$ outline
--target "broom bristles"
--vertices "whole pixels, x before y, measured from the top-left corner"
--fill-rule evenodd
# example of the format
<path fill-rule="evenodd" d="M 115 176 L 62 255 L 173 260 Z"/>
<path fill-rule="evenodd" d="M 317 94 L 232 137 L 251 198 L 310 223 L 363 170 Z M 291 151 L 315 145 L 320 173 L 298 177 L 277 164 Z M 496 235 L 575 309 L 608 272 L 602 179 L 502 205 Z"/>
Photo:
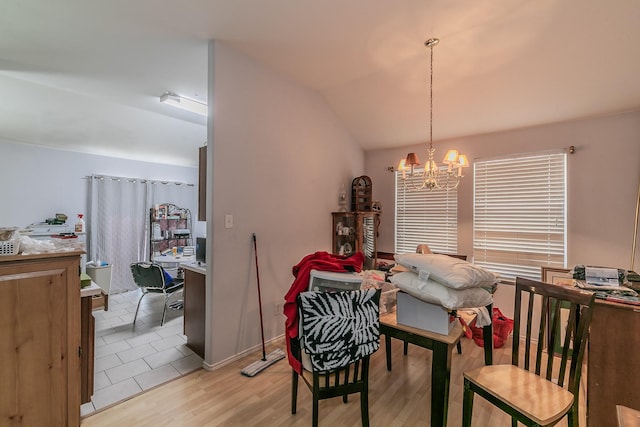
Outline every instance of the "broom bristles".
<path fill-rule="evenodd" d="M 265 369 L 278 361 L 283 359 L 285 356 L 284 352 L 280 349 L 278 349 L 266 355 L 265 359 L 261 359 L 257 361 L 252 363 L 243 369 L 241 372 L 244 376 L 252 377 L 256 375 Z"/>

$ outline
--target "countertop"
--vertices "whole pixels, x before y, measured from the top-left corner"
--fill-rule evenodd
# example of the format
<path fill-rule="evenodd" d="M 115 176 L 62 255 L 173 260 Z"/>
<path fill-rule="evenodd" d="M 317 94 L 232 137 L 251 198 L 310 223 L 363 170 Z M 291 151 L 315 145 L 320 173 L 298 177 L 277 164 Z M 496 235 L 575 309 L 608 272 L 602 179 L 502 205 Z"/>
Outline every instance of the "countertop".
<path fill-rule="evenodd" d="M 167 255 L 154 256 L 152 261 L 161 265 L 166 264 L 174 264 L 182 266 L 186 264 L 195 262 L 195 255 L 185 256 L 177 256 L 175 257 L 172 255 L 167 254 Z"/>
<path fill-rule="evenodd" d="M 188 270 L 201 274 L 206 275 L 206 264 L 204 263 L 200 263 L 193 261 L 195 262 L 183 263 L 181 265 L 182 268 Z"/>
<path fill-rule="evenodd" d="M 91 281 L 90 285 L 83 288 L 81 288 L 81 297 L 88 297 L 101 294 L 102 290 L 95 282 Z"/>

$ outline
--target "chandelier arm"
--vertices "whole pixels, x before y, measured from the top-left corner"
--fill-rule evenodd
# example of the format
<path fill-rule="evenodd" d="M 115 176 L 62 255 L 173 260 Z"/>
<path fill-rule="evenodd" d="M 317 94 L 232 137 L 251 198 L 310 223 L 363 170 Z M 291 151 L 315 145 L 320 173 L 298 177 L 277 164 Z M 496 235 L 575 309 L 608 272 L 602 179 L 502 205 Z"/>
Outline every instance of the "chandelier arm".
<path fill-rule="evenodd" d="M 413 174 L 409 174 L 403 178 L 403 184 L 404 188 L 410 191 L 417 191 L 423 189 L 425 186 L 425 180 L 422 179 L 422 176 L 426 173 L 422 172 L 414 172 Z M 416 180 L 419 183 L 416 186 Z"/>

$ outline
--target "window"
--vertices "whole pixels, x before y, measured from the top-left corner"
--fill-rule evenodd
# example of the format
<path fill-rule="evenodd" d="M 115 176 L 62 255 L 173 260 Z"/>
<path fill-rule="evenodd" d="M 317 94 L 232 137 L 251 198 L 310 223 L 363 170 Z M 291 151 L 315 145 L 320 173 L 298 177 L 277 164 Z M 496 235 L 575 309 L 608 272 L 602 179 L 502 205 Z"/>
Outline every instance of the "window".
<path fill-rule="evenodd" d="M 508 158 L 491 159 L 476 161 L 474 165 L 474 264 L 500 274 L 504 278 L 514 278 L 518 276 L 539 280 L 541 265 L 564 269 L 566 261 L 566 153 L 540 153 Z"/>
<path fill-rule="evenodd" d="M 395 204 L 396 208 L 395 239 L 395 253 L 414 253 L 418 244 L 428 244 L 432 252 L 451 253 L 457 253 L 457 190 L 437 190 L 429 191 L 425 189 L 414 191 L 405 188 L 402 178 L 402 174 L 396 172 L 396 191 Z M 407 186 L 411 187 L 411 177 Z"/>

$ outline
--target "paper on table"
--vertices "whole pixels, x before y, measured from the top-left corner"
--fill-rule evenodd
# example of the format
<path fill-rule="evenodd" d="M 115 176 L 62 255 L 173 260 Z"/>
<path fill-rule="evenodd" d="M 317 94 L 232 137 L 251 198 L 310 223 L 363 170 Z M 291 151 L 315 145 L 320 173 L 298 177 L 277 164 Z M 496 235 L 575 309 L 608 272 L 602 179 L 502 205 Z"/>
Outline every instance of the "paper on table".
<path fill-rule="evenodd" d="M 617 269 L 611 268 L 585 267 L 585 281 L 587 285 L 596 286 L 602 286 L 615 287 L 619 286 L 618 273 Z"/>

